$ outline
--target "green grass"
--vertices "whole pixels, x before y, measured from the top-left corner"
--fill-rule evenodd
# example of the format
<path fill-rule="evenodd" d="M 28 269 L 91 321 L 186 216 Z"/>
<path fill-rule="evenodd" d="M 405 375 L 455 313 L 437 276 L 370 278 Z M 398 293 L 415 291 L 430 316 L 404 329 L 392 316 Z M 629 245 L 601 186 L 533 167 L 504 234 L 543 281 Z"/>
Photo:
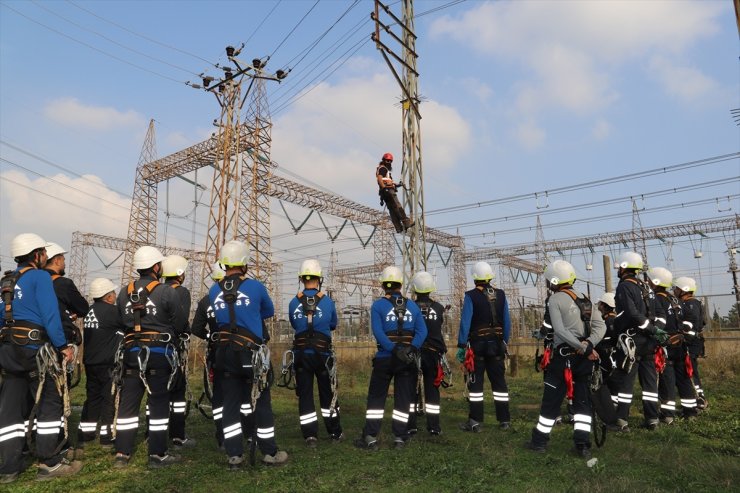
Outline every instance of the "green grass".
<path fill-rule="evenodd" d="M 185 464 L 151 472 L 146 467 L 146 445 L 140 442 L 128 470 L 113 470 L 111 456 L 96 445 L 86 447 L 83 471 L 74 477 L 40 483 L 34 482 L 35 468 L 30 468 L 17 482 L 0 489 L 11 492 L 186 492 L 259 491 L 263 492 L 322 491 L 427 491 L 556 491 L 684 491 L 699 492 L 740 491 L 740 415 L 737 411 L 739 380 L 733 372 L 717 372 L 704 383 L 711 405 L 695 422 L 683 422 L 651 432 L 638 429 L 640 401 L 632 410 L 633 433 L 622 435 L 610 434 L 603 449 L 593 449 L 599 464 L 589 469 L 583 460 L 571 455 L 572 431 L 568 426 L 555 427 L 547 455 L 538 455 L 522 449 L 536 420 L 542 391 L 541 375 L 520 368 L 519 377 L 509 379 L 513 429 L 504 433 L 494 425 L 490 386 L 486 392 L 486 420 L 483 433 L 472 435 L 457 430 L 457 425 L 467 418 L 467 406 L 462 396 L 462 376 L 457 372 L 454 387 L 443 391 L 442 414 L 443 436 L 433 440 L 423 431 L 401 451 L 391 449 L 390 412 L 385 413 L 380 451 L 370 452 L 355 449 L 350 442 L 359 435 L 363 424 L 368 377 L 366 364 L 360 364 L 343 374 L 341 391 L 342 421 L 347 441 L 336 445 L 323 438 L 316 450 L 304 446 L 298 425 L 297 400 L 293 392 L 280 388 L 272 389 L 278 445 L 290 453 L 289 464 L 276 469 L 258 465 L 235 473 L 226 470 L 225 456 L 216 450 L 212 424 L 193 409 L 188 419 L 188 433 L 198 439 L 197 446 L 184 452 Z M 79 406 L 84 398 L 81 386 L 76 389 L 72 400 Z M 424 430 L 424 417 L 418 422 Z"/>

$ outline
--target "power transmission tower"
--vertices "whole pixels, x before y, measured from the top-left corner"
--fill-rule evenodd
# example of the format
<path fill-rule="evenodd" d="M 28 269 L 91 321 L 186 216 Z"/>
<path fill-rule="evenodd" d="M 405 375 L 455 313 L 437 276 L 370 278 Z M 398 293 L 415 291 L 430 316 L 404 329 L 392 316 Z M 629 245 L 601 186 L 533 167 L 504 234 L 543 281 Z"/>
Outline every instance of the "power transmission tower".
<path fill-rule="evenodd" d="M 426 270 L 427 261 L 426 252 L 426 235 L 424 207 L 421 136 L 419 104 L 417 60 L 418 55 L 415 51 L 415 36 L 413 0 L 402 0 L 402 19 L 398 18 L 389 8 L 378 0 L 375 0 L 375 9 L 371 16 L 375 22 L 375 31 L 371 36 L 400 86 L 403 93 L 401 102 L 402 112 L 403 137 L 402 142 L 403 149 L 402 180 L 404 184 L 403 205 L 415 225 L 406 231 L 403 237 L 403 272 L 412 275 L 418 270 Z M 381 41 L 381 29 L 402 46 L 402 56 L 398 55 Z M 393 33 L 389 24 L 383 23 L 380 19 L 381 8 L 402 30 L 401 37 Z M 400 77 L 390 57 L 403 67 L 403 77 Z"/>
<path fill-rule="evenodd" d="M 644 270 L 647 271 L 648 267 L 648 262 L 645 239 L 645 233 L 642 224 L 639 212 L 640 210 L 637 206 L 636 200 L 632 199 L 632 241 L 634 250 L 642 256 L 644 265 Z"/>
<path fill-rule="evenodd" d="M 128 241 L 125 251 L 122 278 L 125 283 L 131 276 L 133 271 L 133 254 L 140 246 L 156 244 L 157 200 L 157 181 L 151 179 L 146 172 L 146 164 L 154 162 L 157 158 L 155 128 L 153 119 L 151 118 L 137 165 L 128 232 Z"/>

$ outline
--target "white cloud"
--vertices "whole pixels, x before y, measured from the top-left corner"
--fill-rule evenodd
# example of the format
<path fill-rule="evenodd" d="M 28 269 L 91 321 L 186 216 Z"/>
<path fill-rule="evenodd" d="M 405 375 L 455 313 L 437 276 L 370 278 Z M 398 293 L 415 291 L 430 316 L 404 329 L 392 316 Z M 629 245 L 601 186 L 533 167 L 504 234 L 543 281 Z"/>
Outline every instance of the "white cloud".
<path fill-rule="evenodd" d="M 74 178 L 61 174 L 46 177 L 32 178 L 20 172 L 14 171 L 5 171 L 0 174 L 0 194 L 3 198 L 2 205 L 3 222 L 0 231 L 0 240 L 3 246 L 9 245 L 13 236 L 25 232 L 34 232 L 46 240 L 56 242 L 68 249 L 71 245 L 71 236 L 74 231 L 92 232 L 118 237 L 126 237 L 131 200 L 109 190 L 99 177 L 92 175 L 85 175 L 81 178 Z M 3 254 L 9 253 L 4 249 Z"/>
<path fill-rule="evenodd" d="M 88 105 L 75 98 L 61 98 L 50 102 L 44 109 L 44 114 L 49 120 L 60 124 L 96 130 L 108 130 L 116 128 L 138 126 L 142 128 L 145 124 L 145 119 L 138 113 L 132 110 L 120 111 L 112 107 Z"/>
<path fill-rule="evenodd" d="M 604 140 L 610 136 L 612 128 L 608 121 L 599 118 L 592 128 L 591 134 L 593 138 L 600 141 Z"/>
<path fill-rule="evenodd" d="M 165 144 L 170 148 L 179 150 L 190 146 L 194 144 L 191 140 L 187 138 L 183 132 L 178 131 L 168 132 L 164 139 Z M 208 137 L 206 137 L 202 140 L 204 140 Z"/>
<path fill-rule="evenodd" d="M 533 150 L 540 148 L 544 144 L 546 137 L 545 131 L 532 120 L 528 120 L 519 124 L 514 131 L 514 135 L 517 141 L 526 149 Z"/>
<path fill-rule="evenodd" d="M 400 177 L 401 143 L 402 128 L 401 110 L 397 103 L 399 89 L 392 77 L 385 72 L 369 76 L 347 78 L 333 84 L 323 82 L 274 120 L 272 156 L 278 163 L 326 188 L 359 201 L 362 196 L 375 207 L 376 186 L 373 173 L 381 154 L 390 150 L 396 157 L 395 179 Z M 468 153 L 472 137 L 471 127 L 455 109 L 435 101 L 428 101 L 421 104 L 421 128 L 424 168 L 433 172 L 449 168 L 458 163 L 461 157 Z"/>
<path fill-rule="evenodd" d="M 467 92 L 474 95 L 477 99 L 484 103 L 488 101 L 493 94 L 493 90 L 489 85 L 477 78 L 473 77 L 465 77 L 460 80 L 460 83 L 463 89 Z"/>
<path fill-rule="evenodd" d="M 696 101 L 711 93 L 716 90 L 718 86 L 715 81 L 705 75 L 697 69 L 693 67 L 680 66 L 665 57 L 659 57 L 657 56 L 650 60 L 649 68 L 653 76 L 659 80 L 671 95 L 685 101 L 690 102 Z"/>

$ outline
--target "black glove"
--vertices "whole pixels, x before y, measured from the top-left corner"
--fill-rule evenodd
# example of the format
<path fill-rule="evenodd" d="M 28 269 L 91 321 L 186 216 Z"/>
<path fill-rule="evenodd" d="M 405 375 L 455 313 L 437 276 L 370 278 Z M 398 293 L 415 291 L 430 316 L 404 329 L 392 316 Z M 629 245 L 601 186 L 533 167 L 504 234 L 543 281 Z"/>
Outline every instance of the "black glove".
<path fill-rule="evenodd" d="M 409 365 L 416 362 L 416 348 L 410 345 L 396 345 L 392 351 L 393 355 L 403 363 Z"/>

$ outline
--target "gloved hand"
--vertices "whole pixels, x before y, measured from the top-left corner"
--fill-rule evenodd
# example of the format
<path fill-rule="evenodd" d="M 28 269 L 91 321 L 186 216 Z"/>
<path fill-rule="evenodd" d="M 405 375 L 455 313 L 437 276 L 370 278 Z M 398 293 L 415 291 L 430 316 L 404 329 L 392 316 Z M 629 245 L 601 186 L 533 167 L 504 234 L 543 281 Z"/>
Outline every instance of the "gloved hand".
<path fill-rule="evenodd" d="M 465 357 L 466 349 L 464 348 L 458 348 L 458 349 L 456 353 L 456 358 L 460 363 L 464 363 L 465 361 Z"/>
<path fill-rule="evenodd" d="M 662 345 L 666 343 L 668 341 L 669 337 L 668 333 L 660 328 L 656 328 L 655 331 L 654 337 L 657 341 L 658 343 Z"/>
<path fill-rule="evenodd" d="M 394 356 L 399 359 L 402 363 L 407 364 L 413 364 L 416 360 L 416 347 L 409 345 L 396 345 L 393 350 Z"/>

